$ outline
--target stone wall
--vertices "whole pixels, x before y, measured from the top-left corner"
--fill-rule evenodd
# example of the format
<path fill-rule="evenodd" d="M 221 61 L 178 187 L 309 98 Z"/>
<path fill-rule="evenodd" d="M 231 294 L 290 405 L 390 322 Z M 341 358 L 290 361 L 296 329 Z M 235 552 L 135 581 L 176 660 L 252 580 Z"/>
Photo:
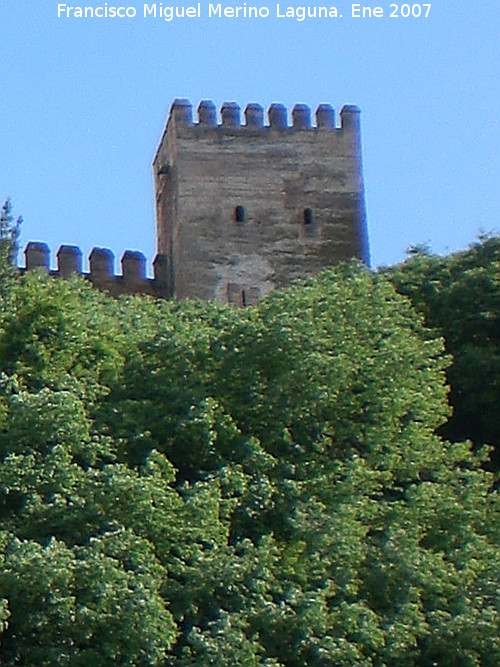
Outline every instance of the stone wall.
<path fill-rule="evenodd" d="M 211 102 L 201 102 L 198 108 L 197 123 L 193 122 L 191 103 L 178 99 L 172 105 L 165 131 L 153 163 L 156 195 L 158 252 L 166 257 L 167 292 L 170 296 L 212 299 L 241 304 L 250 303 L 277 287 L 311 275 L 342 260 L 357 257 L 369 264 L 360 145 L 359 109 L 347 105 L 340 111 L 340 127 L 335 126 L 333 109 L 328 105 L 318 106 L 312 126 L 310 108 L 299 104 L 293 108 L 289 126 L 287 108 L 275 103 L 268 108 L 268 124 L 264 125 L 264 111 L 259 104 L 249 104 L 244 111 L 244 124 L 237 104 L 228 102 L 221 107 L 219 124 L 216 109 Z"/>
<path fill-rule="evenodd" d="M 123 294 L 146 294 L 164 299 L 167 295 L 166 258 L 158 254 L 153 262 L 154 278 L 146 278 L 146 258 L 142 253 L 134 251 L 126 251 L 121 258 L 122 274 L 115 274 L 114 269 L 115 257 L 111 250 L 104 248 L 94 248 L 89 255 L 89 273 L 83 273 L 82 250 L 76 246 L 62 245 L 56 253 L 56 269 L 50 269 L 50 250 L 47 244 L 39 242 L 29 242 L 25 249 L 25 266 L 20 269 L 24 271 L 40 269 L 55 277 L 67 278 L 74 274 L 78 274 L 89 280 L 97 289 L 101 289 L 115 296 Z"/>

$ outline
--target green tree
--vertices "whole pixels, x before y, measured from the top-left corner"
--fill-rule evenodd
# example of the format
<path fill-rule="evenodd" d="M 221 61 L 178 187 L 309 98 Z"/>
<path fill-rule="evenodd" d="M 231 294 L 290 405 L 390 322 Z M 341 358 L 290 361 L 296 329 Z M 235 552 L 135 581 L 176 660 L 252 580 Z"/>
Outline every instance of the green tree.
<path fill-rule="evenodd" d="M 254 308 L 236 310 L 205 303 L 164 303 L 145 298 L 108 299 L 79 280 L 57 282 L 42 274 L 25 275 L 9 287 L 11 308 L 0 311 L 0 513 L 0 619 L 2 664 L 185 667 L 225 666 L 316 667 L 361 665 L 383 667 L 494 667 L 500 662 L 498 573 L 500 508 L 492 477 L 466 444 L 449 444 L 435 433 L 449 416 L 442 341 L 432 336 L 406 298 L 396 293 L 389 279 L 351 263 L 291 289 L 278 291 Z"/>
<path fill-rule="evenodd" d="M 454 360 L 447 371 L 453 414 L 440 431 L 449 440 L 471 439 L 477 447 L 487 443 L 495 446 L 493 463 L 497 469 L 500 465 L 500 421 L 497 416 L 500 396 L 500 237 L 485 237 L 467 250 L 442 257 L 418 249 L 404 263 L 386 270 L 387 274 L 399 292 L 408 296 L 416 309 L 424 316 L 426 324 L 444 338 L 446 348 Z"/>
<path fill-rule="evenodd" d="M 196 563 L 207 584 L 192 589 L 187 603 L 198 610 L 189 616 L 190 633 L 183 633 L 182 664 L 206 664 L 211 649 L 220 657 L 229 640 L 218 620 L 245 610 L 245 636 L 260 638 L 254 653 L 285 665 L 378 664 L 494 664 L 498 658 L 496 573 L 498 497 L 491 490 L 493 479 L 478 468 L 478 462 L 465 446 L 451 446 L 434 435 L 449 415 L 443 372 L 449 360 L 442 355 L 442 343 L 431 336 L 406 300 L 398 296 L 388 281 L 353 265 L 310 281 L 308 285 L 278 292 L 254 309 L 233 312 L 187 304 L 171 311 L 166 331 L 127 363 L 124 382 L 110 394 L 110 401 L 126 424 L 133 423 L 135 432 L 148 432 L 148 442 L 176 463 L 179 484 L 216 480 L 230 510 L 229 544 L 237 552 L 248 539 L 253 547 L 238 564 L 243 580 L 226 567 L 224 590 L 215 587 L 201 562 Z M 465 632 L 465 625 L 477 615 L 484 632 Z M 482 565 L 476 570 L 477 547 Z"/>
<path fill-rule="evenodd" d="M 18 246 L 18 242 L 22 220 L 21 216 L 15 218 L 12 212 L 12 207 L 11 200 L 7 199 L 2 206 L 0 213 L 0 259 L 2 263 L 6 263 L 15 264 L 17 258 Z"/>
<path fill-rule="evenodd" d="M 11 199 L 7 199 L 4 203 L 0 211 L 0 310 L 7 310 L 9 307 L 8 300 L 11 293 L 11 284 L 15 277 L 16 273 L 15 264 L 17 259 L 18 245 L 18 241 L 22 219 L 21 217 L 15 219 L 12 213 Z"/>

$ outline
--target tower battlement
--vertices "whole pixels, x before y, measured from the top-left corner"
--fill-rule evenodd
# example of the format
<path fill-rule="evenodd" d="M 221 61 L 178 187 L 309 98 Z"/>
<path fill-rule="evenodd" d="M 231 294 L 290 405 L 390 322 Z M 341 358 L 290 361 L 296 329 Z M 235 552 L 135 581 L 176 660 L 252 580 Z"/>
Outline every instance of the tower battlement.
<path fill-rule="evenodd" d="M 253 129 L 258 128 L 283 131 L 304 130 L 340 130 L 352 128 L 353 124 L 357 124 L 357 117 L 360 112 L 359 108 L 353 105 L 345 105 L 340 112 L 340 127 L 336 126 L 334 109 L 328 104 L 322 104 L 318 106 L 314 114 L 315 124 L 312 124 L 310 107 L 304 104 L 296 104 L 291 110 L 291 123 L 289 121 L 287 108 L 281 103 L 272 103 L 267 110 L 267 125 L 264 121 L 264 109 L 259 103 L 250 103 L 245 107 L 242 118 L 241 108 L 236 102 L 225 102 L 219 109 L 220 123 L 218 118 L 216 106 L 212 101 L 206 100 L 200 102 L 196 111 L 197 121 L 193 122 L 193 108 L 189 100 L 183 99 L 176 99 L 170 107 L 169 122 L 173 120 L 180 126 L 190 127 L 211 128 L 217 127 L 228 128 L 242 128 Z"/>

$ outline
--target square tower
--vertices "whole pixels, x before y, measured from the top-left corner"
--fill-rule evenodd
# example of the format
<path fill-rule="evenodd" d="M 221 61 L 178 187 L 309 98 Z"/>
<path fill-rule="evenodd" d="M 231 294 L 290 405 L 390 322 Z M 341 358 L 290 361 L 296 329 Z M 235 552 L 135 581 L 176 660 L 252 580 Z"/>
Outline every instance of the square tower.
<path fill-rule="evenodd" d="M 268 111 L 268 124 L 264 125 L 264 110 L 259 104 L 249 104 L 244 111 L 245 123 L 241 123 L 239 106 L 233 102 L 222 105 L 220 125 L 213 102 L 201 102 L 198 108 L 198 122 L 193 122 L 191 103 L 177 99 L 172 105 L 166 127 L 153 163 L 156 196 L 158 252 L 167 257 L 168 295 L 180 298 L 190 297 L 249 305 L 275 288 L 290 284 L 293 280 L 307 277 L 341 261 L 356 257 L 368 263 L 369 259 L 361 162 L 359 108 L 345 105 L 340 114 L 341 126 L 335 127 L 333 108 L 321 104 L 316 111 L 316 124 L 312 126 L 310 109 L 304 105 L 296 105 L 292 111 L 292 125 L 288 125 L 287 110 L 282 104 L 272 104 Z"/>

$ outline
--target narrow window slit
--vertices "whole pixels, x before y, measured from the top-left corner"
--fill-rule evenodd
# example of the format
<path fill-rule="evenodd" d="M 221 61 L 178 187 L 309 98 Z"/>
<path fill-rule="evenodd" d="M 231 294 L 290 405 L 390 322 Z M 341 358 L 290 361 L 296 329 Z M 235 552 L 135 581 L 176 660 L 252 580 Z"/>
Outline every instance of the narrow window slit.
<path fill-rule="evenodd" d="M 303 220 L 304 224 L 309 225 L 313 223 L 313 212 L 311 208 L 305 208 L 303 212 Z"/>
<path fill-rule="evenodd" d="M 239 205 L 235 207 L 235 221 L 238 222 L 245 222 L 246 218 L 246 214 L 245 207 L 240 205 Z"/>

